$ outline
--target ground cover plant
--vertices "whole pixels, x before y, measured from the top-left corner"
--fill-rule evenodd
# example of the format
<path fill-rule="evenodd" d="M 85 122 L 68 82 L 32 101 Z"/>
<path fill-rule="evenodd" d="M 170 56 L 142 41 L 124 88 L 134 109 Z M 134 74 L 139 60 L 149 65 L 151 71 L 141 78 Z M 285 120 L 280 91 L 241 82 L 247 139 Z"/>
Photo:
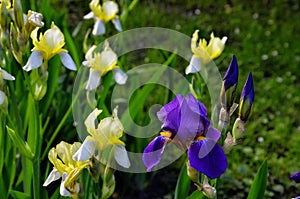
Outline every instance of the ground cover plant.
<path fill-rule="evenodd" d="M 298 161 L 300 134 L 298 111 L 300 101 L 299 92 L 300 28 L 296 22 L 300 17 L 298 1 L 264 1 L 260 2 L 218 1 L 140 1 L 136 0 L 104 1 L 56 1 L 44 0 L 40 1 L 2 0 L 0 16 L 1 47 L 0 78 L 0 180 L 1 198 L 224 198 L 291 198 L 299 196 L 300 166 Z"/>

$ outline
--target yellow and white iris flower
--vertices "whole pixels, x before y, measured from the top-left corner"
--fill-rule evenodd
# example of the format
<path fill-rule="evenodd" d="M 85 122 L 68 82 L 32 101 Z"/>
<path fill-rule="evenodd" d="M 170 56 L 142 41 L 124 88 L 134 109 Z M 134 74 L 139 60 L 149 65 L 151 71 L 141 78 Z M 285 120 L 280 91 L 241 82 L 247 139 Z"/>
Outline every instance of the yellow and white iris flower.
<path fill-rule="evenodd" d="M 117 65 L 118 58 L 116 54 L 109 46 L 108 42 L 106 41 L 105 40 L 104 47 L 104 48 L 102 52 L 95 52 L 96 47 L 95 45 L 90 48 L 86 54 L 85 58 L 87 59 L 83 62 L 83 65 L 88 67 L 90 68 L 88 82 L 87 80 L 86 90 L 93 90 L 97 88 L 100 84 L 101 76 L 103 76 L 108 72 L 112 70 L 113 72 L 114 77 L 115 81 L 119 84 L 125 84 L 127 80 L 128 77 Z"/>
<path fill-rule="evenodd" d="M 117 108 L 114 108 L 112 117 L 106 117 L 100 121 L 99 125 L 95 125 L 95 121 L 97 117 L 102 111 L 102 110 L 95 109 L 93 112 L 91 112 L 85 121 L 85 125 L 87 130 L 90 135 L 86 137 L 82 145 L 76 153 L 74 154 L 73 159 L 77 161 L 83 161 L 88 160 L 94 155 L 97 150 L 102 151 L 106 149 L 111 146 L 113 151 L 114 157 L 117 163 L 125 168 L 129 168 L 130 164 L 127 152 L 125 148 L 125 143 L 119 139 L 122 136 L 124 128 L 117 115 Z"/>
<path fill-rule="evenodd" d="M 116 2 L 112 1 L 105 1 L 102 6 L 99 4 L 99 0 L 92 0 L 89 5 L 91 10 L 91 12 L 84 16 L 84 19 L 94 19 L 95 23 L 93 29 L 92 34 L 96 36 L 105 34 L 105 25 L 108 21 L 112 21 L 116 29 L 117 30 L 121 32 L 122 31 L 122 27 L 120 21 L 120 20 L 117 14 L 119 10 L 118 5 Z"/>
<path fill-rule="evenodd" d="M 65 196 L 72 196 L 76 195 L 79 191 L 80 187 L 77 181 L 80 175 L 82 170 L 90 165 L 89 160 L 85 161 L 81 161 L 81 162 L 73 160 L 72 157 L 78 150 L 81 146 L 81 143 L 77 142 L 70 144 L 62 141 L 54 148 L 49 151 L 48 157 L 50 161 L 53 165 L 53 169 L 44 183 L 43 186 L 48 186 L 52 182 L 62 178 L 60 189 L 60 195 Z"/>
<path fill-rule="evenodd" d="M 193 35 L 191 42 L 191 49 L 193 53 L 190 63 L 186 69 L 185 72 L 187 74 L 191 73 L 195 73 L 201 71 L 206 64 L 210 61 L 218 57 L 222 52 L 225 46 L 226 40 L 227 42 L 227 38 L 226 36 L 221 39 L 219 37 L 215 37 L 213 33 L 211 33 L 210 37 L 211 37 L 209 42 L 207 45 L 207 41 L 204 39 L 200 39 L 198 45 L 197 44 L 198 38 L 198 34 L 199 30 L 196 30 Z"/>
<path fill-rule="evenodd" d="M 23 68 L 24 70 L 29 71 L 36 68 L 40 67 L 44 63 L 48 62 L 51 58 L 57 54 L 59 54 L 61 60 L 63 65 L 67 68 L 71 70 L 76 70 L 76 66 L 73 60 L 66 49 L 62 48 L 65 44 L 64 36 L 63 34 L 57 26 L 52 21 L 51 28 L 47 30 L 44 34 L 40 34 L 38 40 L 38 27 L 33 30 L 31 34 L 31 36 L 33 43 L 34 47 L 30 56 L 26 64 Z"/>

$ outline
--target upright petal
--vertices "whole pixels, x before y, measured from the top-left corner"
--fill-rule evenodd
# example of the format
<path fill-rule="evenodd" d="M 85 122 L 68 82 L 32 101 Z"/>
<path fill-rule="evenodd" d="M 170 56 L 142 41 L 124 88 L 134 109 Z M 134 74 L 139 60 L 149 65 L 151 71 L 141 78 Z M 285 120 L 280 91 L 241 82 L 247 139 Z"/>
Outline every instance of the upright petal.
<path fill-rule="evenodd" d="M 80 161 L 89 160 L 93 155 L 95 153 L 96 141 L 94 140 L 89 136 L 87 136 L 83 143 L 76 153 L 74 154 L 72 158 L 76 161 Z"/>
<path fill-rule="evenodd" d="M 95 125 L 95 121 L 102 111 L 103 110 L 100 110 L 96 108 L 96 109 L 91 112 L 86 119 L 84 123 L 87 128 L 88 132 L 92 131 L 98 128 Z"/>
<path fill-rule="evenodd" d="M 114 156 L 117 163 L 125 168 L 129 168 L 130 167 L 130 163 L 127 152 L 124 146 L 119 144 L 118 144 L 114 146 Z"/>
<path fill-rule="evenodd" d="M 105 1 L 103 4 L 103 10 L 105 18 L 105 21 L 108 21 L 114 18 L 116 15 L 118 11 L 118 4 L 116 2 L 112 1 Z"/>
<path fill-rule="evenodd" d="M 97 17 L 95 20 L 95 22 L 94 27 L 92 33 L 92 34 L 96 36 L 103 35 L 105 32 L 105 26 L 103 21 L 98 19 Z"/>
<path fill-rule="evenodd" d="M 33 69 L 37 68 L 41 66 L 43 62 L 43 57 L 41 51 L 32 51 L 32 52 L 26 64 L 23 68 L 25 71 L 29 71 Z"/>
<path fill-rule="evenodd" d="M 214 128 L 210 127 L 207 131 L 205 135 L 205 137 L 214 141 L 215 142 L 219 141 L 218 140 L 221 136 L 221 135 L 220 131 Z"/>
<path fill-rule="evenodd" d="M 193 55 L 191 59 L 190 63 L 187 67 L 185 71 L 186 74 L 195 73 L 200 71 L 202 67 L 203 63 L 202 65 L 202 61 L 200 57 L 196 57 Z"/>
<path fill-rule="evenodd" d="M 54 168 L 49 175 L 43 185 L 43 186 L 47 186 L 52 182 L 58 180 L 62 176 L 60 172 L 59 172 Z"/>
<path fill-rule="evenodd" d="M 86 85 L 86 90 L 90 90 L 89 91 L 96 89 L 100 84 L 100 82 L 101 76 L 99 72 L 92 69 L 90 69 L 89 77 Z"/>
<path fill-rule="evenodd" d="M 188 151 L 188 157 L 190 161 L 190 165 L 194 168 L 208 176 L 208 177 L 212 179 L 217 178 L 222 174 L 224 173 L 227 167 L 227 160 L 225 155 L 222 149 L 217 143 L 212 140 L 208 139 L 204 139 L 202 140 L 198 140 L 192 143 Z"/>
<path fill-rule="evenodd" d="M 112 19 L 112 23 L 113 23 L 117 31 L 121 32 L 122 30 L 122 28 L 120 20 L 118 16 L 116 16 L 116 17 Z"/>
<path fill-rule="evenodd" d="M 296 183 L 300 183 L 300 172 L 296 173 L 290 176 L 290 179 L 295 181 Z"/>
<path fill-rule="evenodd" d="M 113 73 L 115 81 L 119 84 L 122 85 L 126 83 L 128 77 L 126 73 L 124 73 L 121 69 L 117 68 L 113 70 Z"/>
<path fill-rule="evenodd" d="M 165 147 L 167 143 L 168 138 L 163 136 L 159 136 L 157 137 L 149 143 L 150 144 L 146 147 L 142 156 L 142 159 L 146 167 L 148 172 L 150 172 L 153 167 L 157 165 L 160 161 Z"/>
<path fill-rule="evenodd" d="M 59 53 L 60 57 L 60 58 L 64 66 L 69 69 L 74 71 L 78 70 L 76 68 L 76 66 L 71 56 L 66 52 L 61 52 Z"/>

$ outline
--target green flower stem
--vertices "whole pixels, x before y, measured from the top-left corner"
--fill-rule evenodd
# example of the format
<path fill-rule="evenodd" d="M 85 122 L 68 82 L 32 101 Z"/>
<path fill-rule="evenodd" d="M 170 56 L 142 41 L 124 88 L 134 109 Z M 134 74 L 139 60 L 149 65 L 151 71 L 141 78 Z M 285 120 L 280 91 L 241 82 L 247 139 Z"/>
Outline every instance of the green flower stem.
<path fill-rule="evenodd" d="M 63 126 L 65 122 L 69 116 L 72 111 L 72 107 L 74 102 L 78 100 L 79 95 L 76 95 L 74 99 L 73 100 L 73 101 L 66 112 L 64 116 L 58 125 L 51 137 L 49 142 L 48 142 L 45 150 L 44 151 L 41 159 L 44 160 L 53 142 Z"/>

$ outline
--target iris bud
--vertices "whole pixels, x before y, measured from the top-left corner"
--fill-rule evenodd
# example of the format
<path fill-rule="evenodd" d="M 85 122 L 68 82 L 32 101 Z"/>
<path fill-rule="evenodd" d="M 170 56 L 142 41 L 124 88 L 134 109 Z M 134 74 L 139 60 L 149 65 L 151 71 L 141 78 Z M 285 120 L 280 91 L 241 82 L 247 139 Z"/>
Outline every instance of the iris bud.
<path fill-rule="evenodd" d="M 221 90 L 220 99 L 222 107 L 225 108 L 228 113 L 230 109 L 233 104 L 236 97 L 236 92 L 238 81 L 238 64 L 235 56 L 233 56 L 233 57 L 228 68 L 226 73 L 223 79 L 223 84 Z"/>
<path fill-rule="evenodd" d="M 246 122 L 250 115 L 252 106 L 254 99 L 254 89 L 252 75 L 251 73 L 249 74 L 243 89 L 240 100 L 239 112 L 238 114 L 240 119 Z"/>

